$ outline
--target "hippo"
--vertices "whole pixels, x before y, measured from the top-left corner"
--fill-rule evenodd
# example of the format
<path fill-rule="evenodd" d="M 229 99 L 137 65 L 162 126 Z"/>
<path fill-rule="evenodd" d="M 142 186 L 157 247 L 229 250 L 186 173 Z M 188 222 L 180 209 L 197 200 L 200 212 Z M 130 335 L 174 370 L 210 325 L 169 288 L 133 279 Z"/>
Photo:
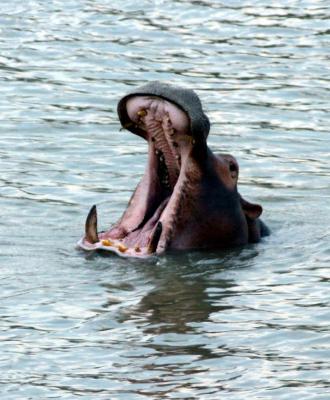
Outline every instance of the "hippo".
<path fill-rule="evenodd" d="M 78 243 L 79 247 L 87 251 L 98 250 L 107 250 L 125 257 L 147 257 L 160 254 L 172 250 L 197 250 L 225 248 L 259 242 L 261 237 L 269 234 L 269 230 L 260 218 L 262 206 L 247 201 L 238 193 L 237 186 L 239 167 L 237 160 L 230 154 L 214 154 L 207 145 L 210 123 L 203 110 L 200 99 L 194 91 L 162 82 L 154 81 L 140 87 L 126 95 L 119 101 L 117 111 L 122 127 L 139 136 L 148 142 L 148 159 L 146 171 L 134 192 L 122 217 L 109 230 L 97 233 L 97 212 L 95 204 L 91 209 L 86 219 L 85 234 Z"/>

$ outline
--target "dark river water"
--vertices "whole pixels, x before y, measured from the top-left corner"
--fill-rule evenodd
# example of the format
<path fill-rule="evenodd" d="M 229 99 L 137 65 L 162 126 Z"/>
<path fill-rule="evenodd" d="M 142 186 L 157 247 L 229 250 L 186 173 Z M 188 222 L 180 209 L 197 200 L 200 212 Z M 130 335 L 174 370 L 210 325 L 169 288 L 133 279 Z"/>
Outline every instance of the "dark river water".
<path fill-rule="evenodd" d="M 172 0 L 109 1 L 103 0 L 13 0 L 0 3 L 0 332 L 0 397 L 7 400 L 28 399 L 231 399 L 305 399 L 330 399 L 330 323 L 329 296 L 330 232 L 329 105 L 330 3 L 325 0 L 236 1 Z M 147 261 L 122 259 L 116 256 L 87 255 L 74 247 L 83 232 L 86 214 L 93 203 L 98 205 L 101 230 L 118 220 L 145 167 L 147 146 L 140 138 L 120 129 L 115 107 L 121 96 L 134 87 L 156 79 L 196 89 L 212 122 L 209 144 L 216 152 L 230 152 L 240 163 L 239 191 L 246 199 L 264 205 L 263 218 L 273 233 L 259 244 L 226 251 L 194 252 L 168 255 Z"/>

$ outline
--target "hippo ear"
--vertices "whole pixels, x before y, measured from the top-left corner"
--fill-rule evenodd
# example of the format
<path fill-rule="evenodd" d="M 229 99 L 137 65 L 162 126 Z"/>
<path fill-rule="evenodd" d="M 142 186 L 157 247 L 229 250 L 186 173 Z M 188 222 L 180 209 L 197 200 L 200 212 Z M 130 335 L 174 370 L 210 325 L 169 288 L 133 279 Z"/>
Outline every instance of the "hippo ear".
<path fill-rule="evenodd" d="M 247 201 L 240 196 L 240 200 L 241 206 L 245 215 L 249 218 L 252 219 L 257 219 L 262 213 L 262 208 L 260 205 L 251 203 Z"/>

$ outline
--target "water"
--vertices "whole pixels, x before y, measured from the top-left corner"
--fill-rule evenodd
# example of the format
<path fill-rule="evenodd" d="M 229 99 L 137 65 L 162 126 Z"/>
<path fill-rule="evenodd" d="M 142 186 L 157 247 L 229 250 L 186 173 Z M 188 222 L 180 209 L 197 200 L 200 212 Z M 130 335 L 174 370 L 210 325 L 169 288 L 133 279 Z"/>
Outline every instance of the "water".
<path fill-rule="evenodd" d="M 329 399 L 329 335 L 330 187 L 329 154 L 329 4 L 326 0 L 286 1 L 146 1 L 23 1 L 14 0 L 0 4 L 0 169 L 0 283 L 0 351 L 1 391 L 3 399 L 244 399 Z M 98 204 L 101 229 L 118 219 L 145 167 L 146 146 L 139 138 L 120 130 L 115 108 L 119 98 L 130 89 L 155 78 L 196 89 L 213 124 L 209 144 L 216 151 L 234 153 L 241 166 L 239 190 L 248 199 L 264 206 L 264 219 L 274 233 L 260 244 L 221 252 L 189 252 L 146 261 L 129 261 L 113 256 L 87 256 L 73 248 L 83 231 L 85 217 L 91 204 Z"/>

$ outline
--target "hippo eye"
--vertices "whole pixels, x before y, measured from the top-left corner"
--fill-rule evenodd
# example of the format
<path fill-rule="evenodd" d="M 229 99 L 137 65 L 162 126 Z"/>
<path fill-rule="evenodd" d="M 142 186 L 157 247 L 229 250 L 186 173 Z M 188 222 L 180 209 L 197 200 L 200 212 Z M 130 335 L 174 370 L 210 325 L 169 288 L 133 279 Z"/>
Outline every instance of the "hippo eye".
<path fill-rule="evenodd" d="M 236 178 L 238 174 L 238 168 L 236 164 L 234 162 L 230 161 L 229 164 L 229 168 L 231 175 L 232 178 Z"/>

